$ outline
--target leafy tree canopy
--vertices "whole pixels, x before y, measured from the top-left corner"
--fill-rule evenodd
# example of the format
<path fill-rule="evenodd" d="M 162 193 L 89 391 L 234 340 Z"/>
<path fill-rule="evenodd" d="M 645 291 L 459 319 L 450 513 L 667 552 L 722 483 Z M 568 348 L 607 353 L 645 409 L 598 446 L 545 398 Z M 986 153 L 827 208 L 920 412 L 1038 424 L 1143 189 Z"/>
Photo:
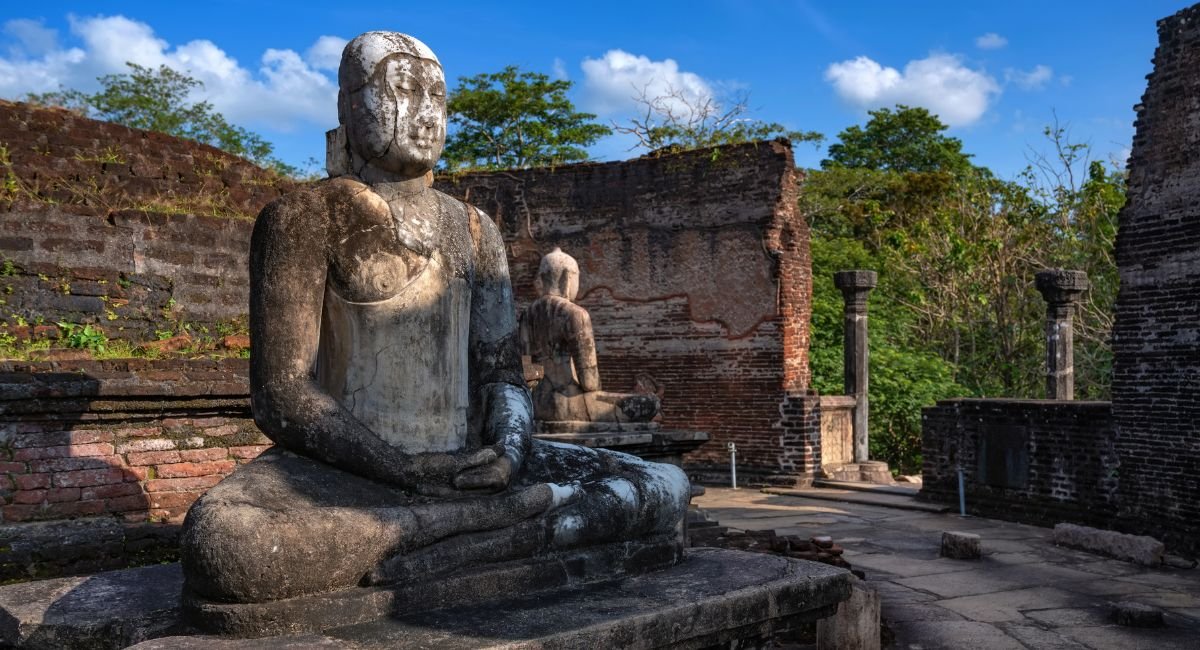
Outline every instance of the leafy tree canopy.
<path fill-rule="evenodd" d="M 748 99 L 745 95 L 719 100 L 713 96 L 694 97 L 674 88 L 668 88 L 664 95 L 653 97 L 648 96 L 645 90 L 633 98 L 641 108 L 639 116 L 632 118 L 625 124 L 613 124 L 616 132 L 634 136 L 638 142 L 630 149 L 641 148 L 652 151 L 678 151 L 749 142 L 784 137 L 795 143 L 808 142 L 817 145 L 825 139 L 819 132 L 790 130 L 778 123 L 767 122 L 749 117 Z"/>
<path fill-rule="evenodd" d="M 188 139 L 213 146 L 284 174 L 296 176 L 299 171 L 273 157 L 273 145 L 255 133 L 231 124 L 206 101 L 191 102 L 188 96 L 204 87 L 201 81 L 164 65 L 154 69 L 127 61 L 130 72 L 97 77 L 102 90 L 89 94 L 73 89 L 62 89 L 54 92 L 28 95 L 26 100 L 35 103 L 71 109 L 93 118 Z"/>
<path fill-rule="evenodd" d="M 573 84 L 568 80 L 551 80 L 545 73 L 521 72 L 517 66 L 508 66 L 503 71 L 460 78 L 458 86 L 450 94 L 447 104 L 451 128 L 442 160 L 449 169 L 505 169 L 552 165 L 587 160 L 586 148 L 602 137 L 611 133 L 609 127 L 593 122 L 595 115 L 577 111 L 566 94 Z"/>
<path fill-rule="evenodd" d="M 962 152 L 962 142 L 958 139 L 944 135 L 947 126 L 925 108 L 897 105 L 894 110 L 885 108 L 869 112 L 870 118 L 865 127 L 852 126 L 839 133 L 839 142 L 830 146 L 828 159 L 822 161 L 821 168 L 860 168 L 901 172 L 943 172 L 960 173 L 971 169 L 970 155 Z"/>

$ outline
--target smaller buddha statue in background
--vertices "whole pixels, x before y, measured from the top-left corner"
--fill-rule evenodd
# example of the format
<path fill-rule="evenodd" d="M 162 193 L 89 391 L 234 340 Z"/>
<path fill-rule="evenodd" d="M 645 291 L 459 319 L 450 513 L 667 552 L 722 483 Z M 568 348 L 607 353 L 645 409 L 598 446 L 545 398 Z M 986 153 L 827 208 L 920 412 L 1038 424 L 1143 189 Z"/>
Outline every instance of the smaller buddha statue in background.
<path fill-rule="evenodd" d="M 656 395 L 612 393 L 601 390 L 594 336 L 589 312 L 574 302 L 579 286 L 579 270 L 576 259 L 556 248 L 541 259 L 536 285 L 540 297 L 528 306 L 521 319 L 520 334 L 526 352 L 534 363 L 541 364 L 544 374 L 533 391 L 534 418 L 541 423 L 568 422 L 609 423 L 613 424 L 650 422 L 660 411 L 660 402 Z"/>

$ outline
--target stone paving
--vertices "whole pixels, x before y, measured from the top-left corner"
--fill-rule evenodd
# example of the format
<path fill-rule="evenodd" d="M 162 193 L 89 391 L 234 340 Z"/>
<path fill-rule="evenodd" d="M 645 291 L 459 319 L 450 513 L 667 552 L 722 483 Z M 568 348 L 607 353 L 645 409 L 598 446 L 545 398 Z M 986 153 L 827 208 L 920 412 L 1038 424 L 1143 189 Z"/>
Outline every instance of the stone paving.
<path fill-rule="evenodd" d="M 692 500 L 725 526 L 744 529 L 774 529 L 778 534 L 829 535 L 846 550 L 844 557 L 856 568 L 866 572 L 868 582 L 881 592 L 883 622 L 894 634 L 893 649 L 1095 649 L 1200 649 L 1200 569 L 1148 568 L 1050 544 L 1050 529 L 999 521 L 901 509 L 915 504 L 910 497 L 869 495 L 871 504 L 765 494 L 753 489 L 709 488 L 706 494 Z M 1154 629 L 1119 627 L 1112 621 L 1111 608 L 1117 601 L 1134 601 L 1163 609 L 1167 626 Z M 941 533 L 950 529 L 980 534 L 984 553 L 982 560 L 952 560 L 938 557 Z M 808 494 L 838 498 L 838 491 L 814 490 Z"/>

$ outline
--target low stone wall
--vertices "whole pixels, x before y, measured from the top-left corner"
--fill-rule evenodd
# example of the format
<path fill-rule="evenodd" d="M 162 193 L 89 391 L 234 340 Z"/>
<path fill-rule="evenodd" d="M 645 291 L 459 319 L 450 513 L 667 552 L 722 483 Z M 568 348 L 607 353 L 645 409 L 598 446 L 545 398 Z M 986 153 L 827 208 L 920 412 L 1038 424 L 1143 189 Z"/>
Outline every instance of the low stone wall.
<path fill-rule="evenodd" d="M 957 467 L 963 468 L 968 513 L 1040 525 L 1068 522 L 1111 527 L 1117 510 L 1119 464 L 1110 402 L 991 399 L 949 399 L 923 410 L 923 499 L 958 505 Z"/>
<path fill-rule="evenodd" d="M 172 556 L 178 526 L 193 501 L 237 467 L 262 452 L 271 444 L 256 428 L 250 415 L 246 360 L 229 359 L 218 361 L 162 361 L 128 360 L 66 364 L 0 362 L 0 497 L 3 501 L 0 540 L 0 580 L 61 574 L 109 568 Z"/>
<path fill-rule="evenodd" d="M 853 396 L 837 395 L 820 397 L 821 466 L 837 466 L 854 462 L 853 433 L 853 411 L 856 401 Z"/>

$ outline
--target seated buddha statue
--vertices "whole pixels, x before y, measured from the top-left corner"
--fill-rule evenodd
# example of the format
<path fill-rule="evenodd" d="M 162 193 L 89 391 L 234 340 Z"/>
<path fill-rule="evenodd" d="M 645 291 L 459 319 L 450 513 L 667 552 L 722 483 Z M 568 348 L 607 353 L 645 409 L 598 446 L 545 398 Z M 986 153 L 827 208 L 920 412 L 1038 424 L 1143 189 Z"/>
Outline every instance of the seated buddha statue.
<path fill-rule="evenodd" d="M 638 549 L 657 549 L 658 567 L 680 560 L 690 483 L 679 469 L 614 452 L 532 440 L 532 406 L 521 368 L 518 326 L 503 240 L 493 220 L 475 208 L 433 189 L 428 181 L 446 139 L 446 86 L 440 62 L 423 42 L 397 32 L 368 32 L 347 43 L 338 72 L 338 129 L 331 133 L 330 178 L 297 189 L 264 208 L 254 224 L 250 254 L 251 404 L 256 425 L 276 444 L 204 494 L 188 513 L 181 539 L 186 602 L 204 627 L 207 614 L 244 621 L 240 633 L 296 629 L 319 625 L 281 610 L 252 624 L 239 607 L 363 589 L 412 587 L 506 563 L 542 561 L 555 566 L 637 568 Z M 494 577 L 477 591 L 519 587 Z M 418 597 L 394 607 L 420 607 Z M 558 562 L 569 553 L 575 564 Z"/>
<path fill-rule="evenodd" d="M 579 270 L 577 261 L 557 247 L 542 258 L 535 284 L 540 297 L 527 307 L 521 318 L 521 339 L 532 362 L 542 365 L 543 375 L 533 391 L 534 417 L 543 428 L 552 430 L 568 423 L 586 423 L 596 428 L 617 427 L 624 423 L 647 423 L 659 413 L 660 405 L 657 396 L 650 394 L 621 394 L 601 390 L 593 328 L 588 311 L 574 302 L 579 286 Z"/>

